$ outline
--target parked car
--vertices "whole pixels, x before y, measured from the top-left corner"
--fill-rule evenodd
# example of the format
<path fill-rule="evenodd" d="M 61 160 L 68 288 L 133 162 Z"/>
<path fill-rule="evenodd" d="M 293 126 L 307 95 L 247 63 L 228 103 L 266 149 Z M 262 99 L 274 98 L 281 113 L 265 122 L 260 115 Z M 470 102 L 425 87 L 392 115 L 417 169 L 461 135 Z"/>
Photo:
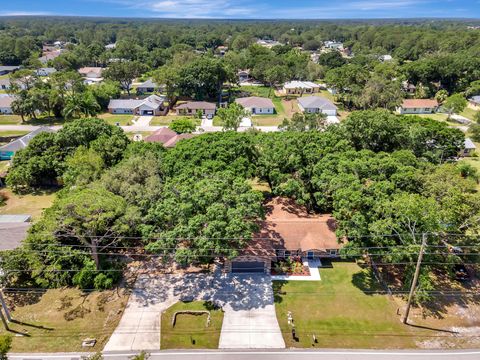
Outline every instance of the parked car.
<path fill-rule="evenodd" d="M 456 264 L 454 267 L 454 271 L 456 280 L 461 281 L 465 281 L 469 280 L 470 277 L 466 268 L 465 265 L 461 264 Z"/>

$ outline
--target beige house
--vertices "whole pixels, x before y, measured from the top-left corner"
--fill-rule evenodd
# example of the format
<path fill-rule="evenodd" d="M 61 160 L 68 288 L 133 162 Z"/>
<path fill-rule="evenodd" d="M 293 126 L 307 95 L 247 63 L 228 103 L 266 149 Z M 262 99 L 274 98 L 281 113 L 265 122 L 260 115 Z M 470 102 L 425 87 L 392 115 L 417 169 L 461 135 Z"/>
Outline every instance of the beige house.
<path fill-rule="evenodd" d="M 216 109 L 216 104 L 202 101 L 190 101 L 192 102 L 187 102 L 177 106 L 175 109 L 177 115 L 194 116 L 200 112 L 204 116 L 211 118 L 215 115 Z"/>
<path fill-rule="evenodd" d="M 271 99 L 267 98 L 259 97 L 246 97 L 244 98 L 239 98 L 235 99 L 235 102 L 245 108 L 249 112 L 254 115 L 271 114 L 275 114 L 275 107 Z"/>
<path fill-rule="evenodd" d="M 291 81 L 286 83 L 285 83 L 283 87 L 284 93 L 288 95 L 293 95 L 312 94 L 320 92 L 320 85 L 312 82 L 306 81 Z"/>

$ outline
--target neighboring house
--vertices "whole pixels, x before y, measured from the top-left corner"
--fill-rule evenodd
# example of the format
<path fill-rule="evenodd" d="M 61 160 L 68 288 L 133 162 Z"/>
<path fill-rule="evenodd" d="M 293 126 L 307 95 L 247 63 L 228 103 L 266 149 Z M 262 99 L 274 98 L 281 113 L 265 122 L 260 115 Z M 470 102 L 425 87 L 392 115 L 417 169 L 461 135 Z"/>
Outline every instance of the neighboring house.
<path fill-rule="evenodd" d="M 216 104 L 202 101 L 190 101 L 192 102 L 187 102 L 180 105 L 175 108 L 177 115 L 181 115 L 194 116 L 200 111 L 202 115 L 212 119 L 215 114 L 216 110 Z"/>
<path fill-rule="evenodd" d="M 387 54 L 388 55 L 381 55 L 379 58 L 380 61 L 384 62 L 388 62 L 393 60 L 393 57 L 392 56 Z"/>
<path fill-rule="evenodd" d="M 216 48 L 215 52 L 220 56 L 224 56 L 228 50 L 229 50 L 227 46 L 220 46 Z"/>
<path fill-rule="evenodd" d="M 23 136 L 7 144 L 0 147 L 0 160 L 11 160 L 17 151 L 22 149 L 26 147 L 31 140 L 37 135 L 44 132 L 54 132 L 56 131 L 48 127 L 40 127 L 26 135 Z"/>
<path fill-rule="evenodd" d="M 275 46 L 279 46 L 283 45 L 283 44 L 279 42 L 274 40 L 265 39 L 258 39 L 256 43 L 261 46 L 268 48 L 271 48 Z"/>
<path fill-rule="evenodd" d="M 13 112 L 11 106 L 14 100 L 14 97 L 6 94 L 0 94 L 0 114 L 13 114 Z"/>
<path fill-rule="evenodd" d="M 80 68 L 78 71 L 84 78 L 91 79 L 99 79 L 102 77 L 102 73 L 104 69 L 100 67 L 82 67 L 84 68 Z"/>
<path fill-rule="evenodd" d="M 246 82 L 250 80 L 250 69 L 246 69 L 244 70 L 239 70 L 237 73 L 239 83 Z"/>
<path fill-rule="evenodd" d="M 175 146 L 180 140 L 192 138 L 195 135 L 191 134 L 178 134 L 170 129 L 168 128 L 162 128 L 145 138 L 145 142 L 158 142 L 162 143 L 165 147 L 170 148 Z"/>
<path fill-rule="evenodd" d="M 416 91 L 416 87 L 415 85 L 410 83 L 407 81 L 403 81 L 402 84 L 402 90 L 408 94 L 414 94 Z"/>
<path fill-rule="evenodd" d="M 0 90 L 7 90 L 11 88 L 12 84 L 9 78 L 3 78 L 5 79 L 0 79 Z M 25 89 L 26 87 L 26 86 L 23 81 L 17 80 L 16 79 L 16 83 L 21 89 Z"/>
<path fill-rule="evenodd" d="M 38 76 L 49 76 L 57 71 L 56 70 L 55 68 L 48 67 L 44 67 L 46 68 L 40 68 L 36 70 L 37 77 Z"/>
<path fill-rule="evenodd" d="M 139 85 L 137 87 L 136 91 L 139 93 L 152 93 L 158 90 L 160 87 L 150 79 L 147 80 Z"/>
<path fill-rule="evenodd" d="M 0 66 L 0 75 L 5 75 L 16 71 L 20 69 L 20 66 Z"/>
<path fill-rule="evenodd" d="M 343 44 L 342 42 L 334 41 L 325 41 L 324 43 L 324 47 L 328 49 L 341 50 L 343 49 Z"/>
<path fill-rule="evenodd" d="M 323 113 L 329 116 L 337 116 L 337 107 L 329 100 L 323 97 L 317 96 L 309 96 L 307 97 L 302 97 L 298 98 L 298 106 L 301 112 L 310 113 Z"/>
<path fill-rule="evenodd" d="M 339 242 L 335 234 L 336 222 L 331 215 L 310 215 L 305 207 L 300 206 L 291 199 L 276 197 L 264 205 L 267 212 L 266 219 L 259 223 L 260 229 L 259 233 L 253 235 L 246 247 L 234 258 L 225 262 L 225 271 L 237 273 L 270 273 L 272 262 L 296 256 L 312 259 L 316 259 L 328 257 L 337 257 L 344 244 Z"/>
<path fill-rule="evenodd" d="M 474 96 L 468 99 L 468 107 L 475 110 L 480 110 L 480 95 L 476 95 L 478 96 Z"/>
<path fill-rule="evenodd" d="M 435 113 L 438 109 L 439 105 L 437 100 L 431 99 L 405 99 L 402 104 L 402 105 L 397 108 L 397 112 L 401 114 L 430 114 Z"/>
<path fill-rule="evenodd" d="M 150 96 L 144 99 L 114 99 L 110 100 L 108 107 L 109 112 L 113 114 L 122 114 L 145 115 L 163 115 L 165 98 L 166 97 L 154 95 L 150 95 Z"/>
<path fill-rule="evenodd" d="M 320 92 L 320 85 L 317 84 L 312 82 L 306 81 L 292 81 L 285 83 L 283 87 L 284 92 L 288 95 L 292 95 L 311 94 Z"/>
<path fill-rule="evenodd" d="M 106 45 L 105 44 L 105 49 L 110 50 L 112 50 L 116 48 L 116 43 L 111 43 Z"/>
<path fill-rule="evenodd" d="M 473 154 L 476 150 L 476 146 L 470 138 L 465 138 L 464 145 L 464 147 L 461 154 L 459 155 L 465 157 L 472 156 Z"/>
<path fill-rule="evenodd" d="M 42 64 L 46 64 L 47 62 L 56 58 L 61 55 L 63 51 L 61 50 L 54 50 L 52 51 L 48 51 L 43 53 L 39 60 Z"/>
<path fill-rule="evenodd" d="M 267 98 L 259 97 L 246 97 L 244 98 L 238 98 L 234 101 L 242 106 L 253 115 L 264 114 L 275 114 L 275 107 L 271 99 Z"/>

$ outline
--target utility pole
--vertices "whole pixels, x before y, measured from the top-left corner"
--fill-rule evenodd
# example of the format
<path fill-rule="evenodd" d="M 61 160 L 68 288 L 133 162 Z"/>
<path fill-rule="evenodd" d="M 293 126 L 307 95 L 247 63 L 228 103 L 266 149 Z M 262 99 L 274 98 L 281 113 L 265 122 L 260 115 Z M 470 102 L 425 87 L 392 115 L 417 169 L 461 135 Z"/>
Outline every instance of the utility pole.
<path fill-rule="evenodd" d="M 4 311 L 8 321 L 11 322 L 12 320 L 11 316 L 5 301 L 3 296 L 3 292 L 0 288 L 0 302 L 2 307 Z"/>
<path fill-rule="evenodd" d="M 422 261 L 427 238 L 425 233 L 423 233 L 422 236 L 422 241 L 418 258 L 416 266 L 416 268 L 409 295 L 408 299 L 407 306 L 404 316 L 403 321 L 404 324 L 407 324 L 409 314 L 411 306 L 411 305 L 417 284 L 420 271 L 420 268 Z"/>

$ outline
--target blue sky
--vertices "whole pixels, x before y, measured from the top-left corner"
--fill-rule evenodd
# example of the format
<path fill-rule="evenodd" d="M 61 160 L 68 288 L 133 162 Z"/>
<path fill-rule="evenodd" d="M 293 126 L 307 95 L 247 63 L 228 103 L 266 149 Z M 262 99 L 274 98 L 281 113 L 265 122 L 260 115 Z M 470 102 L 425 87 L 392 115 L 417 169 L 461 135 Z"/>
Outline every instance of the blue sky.
<path fill-rule="evenodd" d="M 19 15 L 62 15 L 120 17 L 201 18 L 300 18 L 317 19 L 348 18 L 401 18 L 424 17 L 453 17 L 480 18 L 480 0 L 12 0 L 0 0 L 0 16 Z"/>

